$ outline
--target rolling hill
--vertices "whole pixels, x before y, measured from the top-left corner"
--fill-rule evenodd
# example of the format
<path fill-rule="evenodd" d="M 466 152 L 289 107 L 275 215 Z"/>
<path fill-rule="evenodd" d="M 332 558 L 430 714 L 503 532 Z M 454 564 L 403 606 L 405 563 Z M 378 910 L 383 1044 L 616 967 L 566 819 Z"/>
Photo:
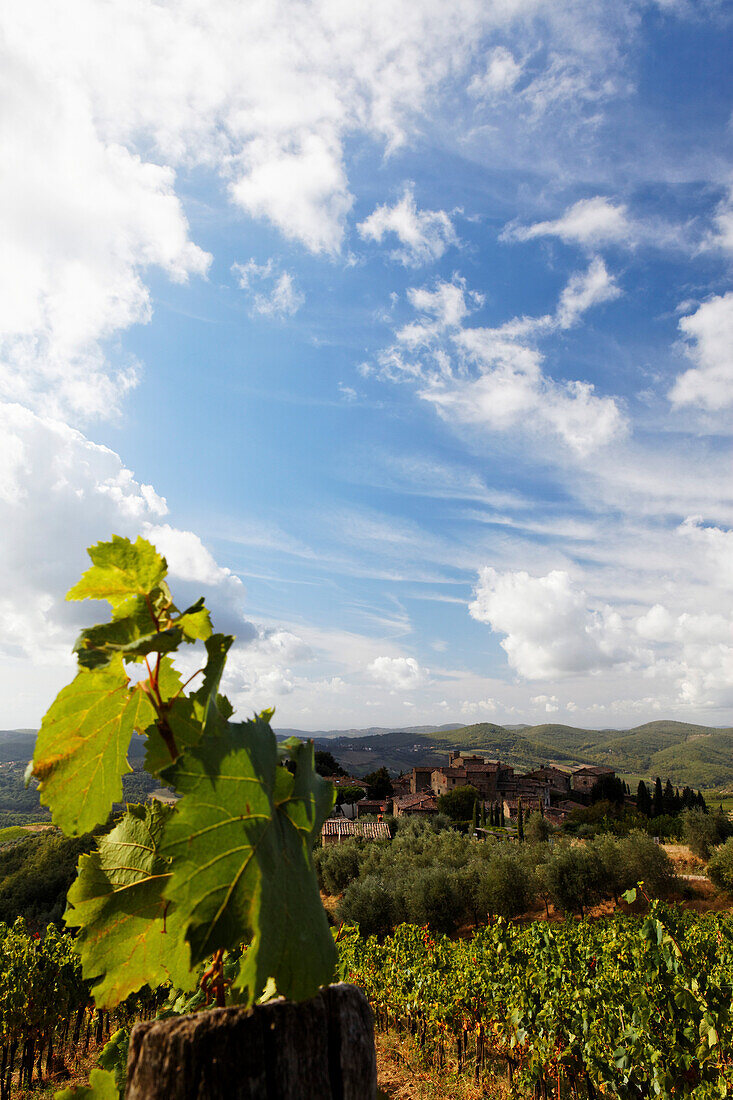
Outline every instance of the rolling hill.
<path fill-rule="evenodd" d="M 367 737 L 333 738 L 317 744 L 329 748 L 346 769 L 362 775 L 383 764 L 393 771 L 406 771 L 417 765 L 444 764 L 448 750 L 454 748 L 469 749 L 507 762 L 522 770 L 552 761 L 563 764 L 608 764 L 622 776 L 671 779 L 675 785 L 707 789 L 733 787 L 733 728 L 718 728 L 661 720 L 624 730 L 592 730 L 554 724 L 508 728 L 486 723 L 423 734 L 401 731 Z"/>
<path fill-rule="evenodd" d="M 563 764 L 608 764 L 624 777 L 669 778 L 678 786 L 688 785 L 704 789 L 733 789 L 733 728 L 716 728 L 661 719 L 624 730 L 609 729 L 595 730 L 556 724 L 502 726 L 488 723 L 465 726 L 420 726 L 388 731 L 379 728 L 327 731 L 277 730 L 278 736 L 293 735 L 314 739 L 318 747 L 330 750 L 348 771 L 361 776 L 385 764 L 392 772 L 409 771 L 414 765 L 444 765 L 448 749 L 460 748 L 499 758 L 521 771 L 551 761 Z M 32 730 L 0 730 L 0 762 L 27 761 L 32 756 L 35 734 Z M 134 737 L 129 754 L 131 762 L 141 761 L 145 748 L 145 739 Z"/>

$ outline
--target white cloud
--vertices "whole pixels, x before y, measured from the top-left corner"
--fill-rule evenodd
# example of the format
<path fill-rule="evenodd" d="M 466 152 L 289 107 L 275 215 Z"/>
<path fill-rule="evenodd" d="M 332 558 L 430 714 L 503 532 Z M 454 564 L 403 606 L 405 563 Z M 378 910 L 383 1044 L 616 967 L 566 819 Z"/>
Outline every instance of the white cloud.
<path fill-rule="evenodd" d="M 242 599 L 244 595 L 244 590 L 241 580 L 228 569 L 220 566 L 198 536 L 193 532 L 174 528 L 168 524 L 154 524 L 146 523 L 143 528 L 143 533 L 165 557 L 172 575 L 182 580 L 210 586 L 225 585 L 233 597 Z"/>
<path fill-rule="evenodd" d="M 576 324 L 584 313 L 594 306 L 619 298 L 621 291 L 608 271 L 601 257 L 595 257 L 591 262 L 587 271 L 572 276 L 561 295 L 556 314 L 557 321 L 561 328 L 569 328 Z"/>
<path fill-rule="evenodd" d="M 190 240 L 186 216 L 176 190 L 176 175 L 198 170 L 218 175 L 233 203 L 252 217 L 264 219 L 314 253 L 335 255 L 342 247 L 352 200 L 346 165 L 347 143 L 364 136 L 393 150 L 409 138 L 447 80 L 461 85 L 480 49 L 488 59 L 481 89 L 513 95 L 520 63 L 508 47 L 494 43 L 520 33 L 528 58 L 536 46 L 532 79 L 521 95 L 532 105 L 608 99 L 617 92 L 607 73 L 623 63 L 623 48 L 634 26 L 624 3 L 616 13 L 597 5 L 558 5 L 548 0 L 514 0 L 498 5 L 462 0 L 453 5 L 387 0 L 254 4 L 223 0 L 202 4 L 74 0 L 62 6 L 31 0 L 1 9 L 0 134 L 6 167 L 0 186 L 0 398 L 18 399 L 44 413 L 85 418 L 110 415 L 139 377 L 139 365 L 113 345 L 120 332 L 151 317 L 148 269 L 160 268 L 176 281 L 205 273 L 211 258 Z M 436 256 L 453 240 L 449 217 L 440 211 L 418 211 L 407 198 L 383 216 L 401 239 L 405 258 Z M 292 314 L 299 298 L 284 272 L 275 293 L 260 300 L 264 313 Z"/>
<path fill-rule="evenodd" d="M 523 677 L 530 680 L 550 679 L 599 670 L 629 659 L 629 653 L 623 641 L 622 623 L 611 608 L 589 609 L 587 593 L 573 585 L 567 572 L 556 570 L 544 576 L 534 577 L 523 571 L 499 573 L 489 566 L 480 571 L 474 600 L 469 606 L 471 617 L 490 625 L 492 631 L 506 635 L 501 643 L 506 652 L 510 665 Z"/>
<path fill-rule="evenodd" d="M 708 247 L 719 248 L 726 252 L 733 254 L 733 186 L 731 186 L 726 196 L 720 203 L 716 209 L 714 217 L 715 232 L 710 235 L 707 242 Z"/>
<path fill-rule="evenodd" d="M 451 219 L 445 211 L 420 210 L 416 205 L 412 185 L 407 185 L 400 200 L 392 206 L 380 205 L 357 227 L 361 237 L 380 243 L 386 234 L 394 234 L 403 247 L 392 252 L 392 258 L 407 266 L 418 266 L 439 259 L 444 253 L 447 247 L 458 242 Z"/>
<path fill-rule="evenodd" d="M 167 556 L 176 599 L 181 606 L 205 594 L 216 626 L 237 633 L 239 649 L 264 634 L 242 618 L 244 588 L 239 578 L 218 563 L 196 534 L 163 522 L 168 510 L 166 501 L 149 485 L 139 482 L 114 451 L 89 441 L 82 433 L 52 418 L 42 417 L 19 405 L 0 403 L 0 527 L 0 569 L 5 582 L 0 604 L 0 692 L 6 701 L 5 723 L 37 721 L 73 668 L 72 646 L 81 625 L 98 612 L 82 604 L 65 602 L 64 595 L 88 564 L 87 547 L 114 534 L 135 538 L 139 533 L 150 539 Z M 295 651 L 274 635 L 262 647 L 268 658 Z"/>
<path fill-rule="evenodd" d="M 87 564 L 86 547 L 114 533 L 136 534 L 143 523 L 164 516 L 168 507 L 149 485 L 140 484 L 112 450 L 92 443 L 77 431 L 49 417 L 41 417 L 17 405 L 0 403 L 0 437 L 3 451 L 12 461 L 3 464 L 0 482 L 0 524 L 4 533 L 0 545 L 0 566 L 4 580 L 4 593 L 0 610 L 0 647 L 5 657 L 22 656 L 64 668 L 71 663 L 70 653 L 79 620 L 79 606 L 64 603 L 64 595 Z M 6 682 L 3 691 L 4 698 L 12 694 L 12 682 Z"/>
<path fill-rule="evenodd" d="M 268 219 L 287 237 L 301 241 L 310 251 L 335 254 L 340 250 L 346 217 L 354 200 L 349 193 L 339 140 L 334 136 L 310 133 L 301 136 L 284 148 L 277 142 L 254 140 L 241 160 L 246 171 L 230 188 L 231 198 L 253 216 Z"/>
<path fill-rule="evenodd" d="M 0 399 L 18 400 L 44 414 L 87 418 L 114 414 L 124 393 L 137 383 L 138 369 L 133 359 L 116 356 L 108 361 L 107 342 L 120 331 L 151 318 L 151 306 L 143 275 L 152 265 L 163 269 L 175 282 L 206 273 L 210 257 L 189 241 L 187 221 L 174 190 L 175 175 L 170 168 L 146 162 L 117 143 L 101 140 L 95 131 L 92 107 L 78 87 L 54 77 L 54 65 L 47 72 L 6 45 L 4 56 L 0 53 L 0 136 L 6 167 L 0 178 L 0 235 L 4 241 L 0 269 Z"/>
<path fill-rule="evenodd" d="M 392 690 L 411 690 L 422 686 L 425 681 L 426 673 L 414 658 L 381 656 L 374 659 L 368 666 L 368 670 L 375 680 Z"/>
<path fill-rule="evenodd" d="M 497 328 L 472 327 L 464 323 L 472 310 L 484 299 L 467 291 L 465 281 L 456 277 L 450 282 L 440 281 L 433 288 L 408 289 L 408 300 L 421 316 L 396 331 L 396 342 L 378 357 L 381 376 L 392 381 L 410 380 L 417 384 L 419 396 L 432 404 L 448 422 L 503 431 L 516 427 L 549 432 L 581 456 L 624 434 L 626 421 L 614 398 L 598 396 L 590 383 L 574 380 L 558 382 L 543 374 L 543 357 L 531 341 L 577 324 L 585 312 L 597 304 L 615 299 L 621 292 L 600 258 L 594 258 L 586 271 L 572 276 L 562 291 L 555 314 L 514 319 Z"/>
<path fill-rule="evenodd" d="M 702 549 L 706 570 L 718 589 L 733 591 L 733 530 L 726 530 L 716 526 L 704 524 L 701 517 L 688 517 L 678 529 L 678 534 L 692 542 Z"/>
<path fill-rule="evenodd" d="M 716 296 L 704 303 L 693 313 L 681 319 L 678 325 L 688 342 L 687 355 L 697 365 L 678 376 L 669 394 L 674 405 L 696 405 L 710 411 L 716 411 L 729 407 L 733 402 L 733 291 L 721 296 Z"/>
<path fill-rule="evenodd" d="M 521 75 L 523 66 L 506 47 L 499 46 L 490 51 L 486 67 L 483 73 L 474 75 L 468 87 L 469 94 L 478 99 L 488 99 L 510 92 L 515 86 Z"/>
<path fill-rule="evenodd" d="M 271 259 L 259 266 L 253 258 L 243 264 L 235 263 L 232 267 L 232 271 L 238 278 L 240 288 L 250 293 L 253 312 L 260 315 L 283 318 L 294 315 L 305 302 L 305 296 L 297 287 L 290 272 L 280 270 L 275 262 Z"/>
<path fill-rule="evenodd" d="M 541 221 L 528 226 L 512 224 L 506 227 L 501 236 L 505 240 L 527 241 L 546 236 L 557 236 L 566 243 L 574 243 L 593 247 L 610 243 L 630 243 L 634 235 L 625 204 L 616 204 L 606 197 L 597 196 L 593 198 L 580 200 L 566 210 L 562 216 L 554 220 Z"/>
<path fill-rule="evenodd" d="M 530 703 L 540 707 L 544 709 L 545 713 L 555 713 L 560 710 L 560 705 L 558 697 L 554 695 L 541 694 L 530 698 Z"/>

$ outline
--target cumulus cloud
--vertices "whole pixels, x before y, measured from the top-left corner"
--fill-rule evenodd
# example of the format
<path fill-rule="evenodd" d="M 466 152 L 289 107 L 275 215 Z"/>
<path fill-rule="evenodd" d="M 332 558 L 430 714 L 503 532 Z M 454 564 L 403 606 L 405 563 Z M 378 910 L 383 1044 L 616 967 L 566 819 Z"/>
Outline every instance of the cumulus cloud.
<path fill-rule="evenodd" d="M 69 663 L 79 608 L 64 602 L 64 595 L 86 565 L 85 547 L 113 533 L 137 533 L 144 522 L 155 521 L 167 512 L 166 502 L 148 485 L 140 484 L 113 451 L 90 442 L 84 435 L 62 423 L 13 404 L 0 404 L 0 448 L 4 459 L 0 476 L 0 520 L 4 534 L 0 546 L 0 566 L 5 583 L 0 617 L 0 646 L 5 656 L 28 656 L 41 661 Z M 12 692 L 12 684 L 7 683 L 5 692 Z"/>
<path fill-rule="evenodd" d="M 416 267 L 440 258 L 448 246 L 458 243 L 450 216 L 444 211 L 421 210 L 417 207 L 412 185 L 407 185 L 401 198 L 392 206 L 380 205 L 357 227 L 361 238 L 381 243 L 386 234 L 396 236 L 402 247 L 392 252 L 392 258 L 406 266 Z"/>
<path fill-rule="evenodd" d="M 375 680 L 391 690 L 411 690 L 422 686 L 425 681 L 426 673 L 414 658 L 379 656 L 368 665 L 368 671 Z"/>
<path fill-rule="evenodd" d="M 564 242 L 593 247 L 610 243 L 629 243 L 633 238 L 633 231 L 625 204 L 617 204 L 602 195 L 581 200 L 570 207 L 557 219 L 538 222 L 527 226 L 513 223 L 507 226 L 500 237 L 504 240 L 525 241 L 548 236 L 556 236 Z"/>
<path fill-rule="evenodd" d="M 131 325 L 149 321 L 151 314 L 150 295 L 142 279 L 150 267 L 162 268 L 175 282 L 205 273 L 211 257 L 189 241 L 187 220 L 174 190 L 175 175 L 170 168 L 150 163 L 116 143 L 101 140 L 95 131 L 92 107 L 80 91 L 16 52 L 6 46 L 0 80 L 0 136 L 7 166 L 0 179 L 0 233 L 4 242 L 0 269 L 0 398 L 20 401 L 42 413 L 82 419 L 113 414 L 138 377 L 137 363 L 118 355 L 108 360 L 108 340 Z"/>
<path fill-rule="evenodd" d="M 625 419 L 615 399 L 596 395 L 593 385 L 579 380 L 555 381 L 542 372 L 543 356 L 534 344 L 537 339 L 576 325 L 588 309 L 619 296 L 620 290 L 600 258 L 593 259 L 586 271 L 573 275 L 562 292 L 555 312 L 544 316 L 516 318 L 494 329 L 466 324 L 468 316 L 484 299 L 468 292 L 464 280 L 438 281 L 433 288 L 410 288 L 407 298 L 420 316 L 396 331 L 396 342 L 378 357 L 381 377 L 394 381 L 411 381 L 418 386 L 419 397 L 431 403 L 447 421 L 497 431 L 529 425 L 561 439 L 571 449 L 582 456 L 625 433 Z"/>
<path fill-rule="evenodd" d="M 718 411 L 733 405 L 733 291 L 723 295 L 714 297 L 704 303 L 693 313 L 680 319 L 679 327 L 687 341 L 687 354 L 696 365 L 678 376 L 669 394 L 672 403 L 679 406 L 695 405 L 709 411 Z"/>
<path fill-rule="evenodd" d="M 629 653 L 624 641 L 621 619 L 611 608 L 590 609 L 585 591 L 573 585 L 568 572 L 556 570 L 537 578 L 522 571 L 501 573 L 487 566 L 480 571 L 474 601 L 468 606 L 471 617 L 488 624 L 494 632 L 505 635 L 501 643 L 510 664 L 525 680 L 541 680 L 600 670 L 628 659 Z"/>
<path fill-rule="evenodd" d="M 540 707 L 544 709 L 545 713 L 555 713 L 560 710 L 560 705 L 558 697 L 554 695 L 541 694 L 530 698 L 530 703 Z"/>
<path fill-rule="evenodd" d="M 243 264 L 235 263 L 231 269 L 238 278 L 240 288 L 249 292 L 252 304 L 252 311 L 260 315 L 283 318 L 293 316 L 305 302 L 305 296 L 297 287 L 290 272 L 280 270 L 272 259 L 259 266 L 253 258 Z"/>
<path fill-rule="evenodd" d="M 240 597 L 244 595 L 243 583 L 227 568 L 219 565 L 211 553 L 204 545 L 198 535 L 192 532 L 175 528 L 168 524 L 156 524 L 146 523 L 143 528 L 143 535 L 151 541 L 165 557 L 172 575 L 182 580 L 210 586 L 226 585 L 229 590 Z"/>

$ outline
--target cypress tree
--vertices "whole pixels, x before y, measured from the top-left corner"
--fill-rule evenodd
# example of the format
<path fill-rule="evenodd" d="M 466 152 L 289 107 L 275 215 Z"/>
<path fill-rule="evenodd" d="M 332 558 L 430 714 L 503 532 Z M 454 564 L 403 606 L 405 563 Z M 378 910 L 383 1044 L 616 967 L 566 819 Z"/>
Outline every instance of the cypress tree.
<path fill-rule="evenodd" d="M 544 817 L 544 802 L 541 796 L 538 801 L 539 812 L 541 817 Z"/>
<path fill-rule="evenodd" d="M 517 814 L 517 823 L 518 839 L 521 843 L 524 839 L 524 832 L 523 809 L 521 796 L 518 801 Z"/>
<path fill-rule="evenodd" d="M 655 785 L 654 794 L 652 800 L 651 816 L 656 817 L 661 816 L 664 812 L 664 797 L 662 785 L 660 776 L 655 779 Z"/>
<path fill-rule="evenodd" d="M 648 789 L 646 783 L 640 779 L 637 790 L 637 811 L 649 817 L 651 808 L 651 801 Z"/>
<path fill-rule="evenodd" d="M 476 799 L 473 804 L 472 811 L 472 832 L 474 833 L 477 831 L 479 822 L 478 819 L 478 802 Z"/>
<path fill-rule="evenodd" d="M 664 813 L 666 814 L 673 815 L 675 811 L 675 798 L 674 789 L 669 778 L 668 777 L 664 789 L 663 797 Z"/>
<path fill-rule="evenodd" d="M 500 804 L 500 825 L 502 828 L 505 827 L 505 813 L 503 799 Z"/>

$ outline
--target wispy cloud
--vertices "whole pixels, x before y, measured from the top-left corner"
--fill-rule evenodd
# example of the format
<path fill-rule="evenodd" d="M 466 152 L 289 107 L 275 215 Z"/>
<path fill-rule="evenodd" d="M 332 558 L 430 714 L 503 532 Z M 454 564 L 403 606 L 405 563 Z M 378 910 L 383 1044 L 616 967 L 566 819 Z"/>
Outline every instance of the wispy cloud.
<path fill-rule="evenodd" d="M 416 267 L 439 259 L 449 246 L 457 244 L 458 240 L 450 217 L 445 211 L 422 210 L 417 207 L 414 195 L 414 185 L 407 184 L 401 198 L 392 206 L 380 205 L 363 221 L 357 226 L 360 236 L 364 239 L 381 243 L 385 236 L 394 235 L 402 246 L 391 253 L 392 258 L 406 266 Z"/>
<path fill-rule="evenodd" d="M 253 258 L 243 264 L 235 263 L 231 269 L 238 279 L 238 286 L 247 292 L 250 298 L 253 313 L 263 316 L 281 318 L 294 316 L 305 302 L 305 295 L 298 290 L 291 273 L 281 270 L 273 259 L 268 259 L 265 264 L 258 265 Z"/>

